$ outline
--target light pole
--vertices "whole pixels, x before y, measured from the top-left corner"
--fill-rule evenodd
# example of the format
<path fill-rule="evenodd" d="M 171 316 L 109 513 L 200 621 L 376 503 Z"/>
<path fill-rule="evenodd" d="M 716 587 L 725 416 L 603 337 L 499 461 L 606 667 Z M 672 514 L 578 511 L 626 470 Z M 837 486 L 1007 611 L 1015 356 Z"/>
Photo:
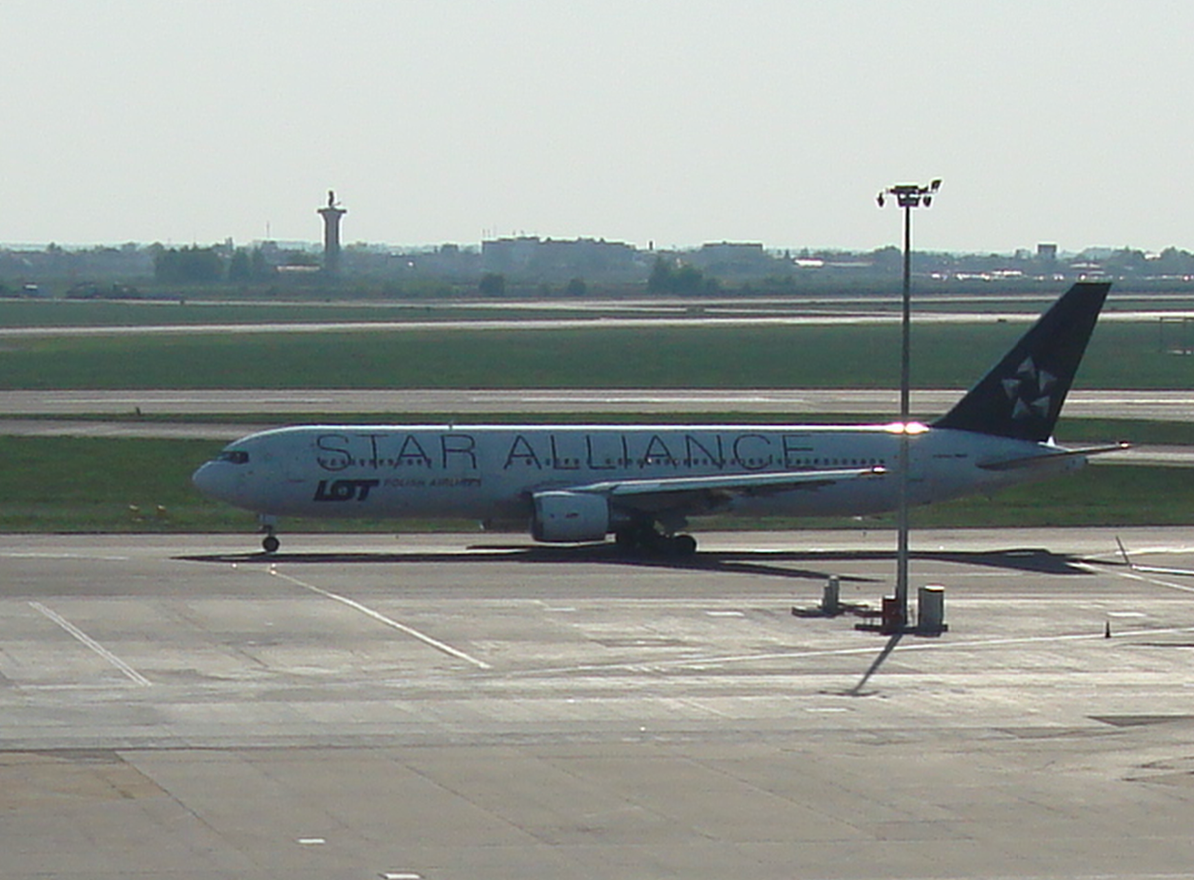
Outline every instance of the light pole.
<path fill-rule="evenodd" d="M 929 207 L 942 181 L 936 178 L 927 187 L 916 184 L 900 184 L 880 191 L 877 197 L 879 208 L 884 207 L 887 196 L 894 196 L 898 206 L 904 210 L 902 317 L 899 433 L 900 437 L 897 524 L 898 536 L 895 598 L 899 619 L 893 623 L 897 631 L 904 629 L 908 622 L 908 565 L 909 543 L 908 491 L 910 460 L 909 437 L 910 429 L 910 316 L 911 294 L 911 221 L 912 209 L 920 206 Z"/>

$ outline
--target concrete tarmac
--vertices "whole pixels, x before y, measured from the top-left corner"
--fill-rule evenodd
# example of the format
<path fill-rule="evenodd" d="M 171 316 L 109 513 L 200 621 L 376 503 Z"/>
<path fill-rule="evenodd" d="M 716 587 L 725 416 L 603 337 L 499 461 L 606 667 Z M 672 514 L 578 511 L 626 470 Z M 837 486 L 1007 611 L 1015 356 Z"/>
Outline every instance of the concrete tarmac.
<path fill-rule="evenodd" d="M 1194 875 L 1194 575 L 1194 535 L 1182 529 L 921 532 L 914 535 L 913 583 L 945 585 L 947 633 L 884 637 L 854 629 L 861 616 L 797 617 L 791 608 L 818 604 L 827 575 L 840 575 L 842 600 L 875 606 L 891 584 L 893 534 L 861 531 L 702 535 L 701 553 L 688 564 L 619 560 L 610 549 L 533 547 L 522 536 L 283 536 L 283 552 L 272 558 L 254 554 L 255 536 L 0 536 L 0 875 L 9 880 L 40 878 L 661 878 L 1174 878 Z M 1133 553 L 1134 570 L 1117 555 L 1117 534 Z"/>

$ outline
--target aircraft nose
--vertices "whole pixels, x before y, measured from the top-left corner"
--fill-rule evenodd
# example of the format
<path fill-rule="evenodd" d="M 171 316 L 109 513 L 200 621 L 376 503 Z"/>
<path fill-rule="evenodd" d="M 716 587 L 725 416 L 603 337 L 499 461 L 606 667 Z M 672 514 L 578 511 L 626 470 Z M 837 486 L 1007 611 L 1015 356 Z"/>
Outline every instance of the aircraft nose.
<path fill-rule="evenodd" d="M 225 469 L 220 467 L 218 462 L 206 462 L 197 469 L 192 475 L 192 482 L 198 491 L 207 496 L 223 500 L 227 492 L 227 483 Z"/>

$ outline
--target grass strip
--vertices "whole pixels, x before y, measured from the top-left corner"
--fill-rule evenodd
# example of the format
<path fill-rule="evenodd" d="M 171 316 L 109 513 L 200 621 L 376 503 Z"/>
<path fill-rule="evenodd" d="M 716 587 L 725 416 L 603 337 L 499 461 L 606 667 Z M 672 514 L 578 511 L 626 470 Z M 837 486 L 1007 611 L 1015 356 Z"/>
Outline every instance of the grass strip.
<path fill-rule="evenodd" d="M 673 388 L 890 388 L 898 381 L 899 328 L 890 326 L 669 326 L 603 327 L 555 330 L 444 330 L 295 333 L 195 334 L 145 334 L 8 338 L 0 348 L 0 389 L 413 388 Z M 1184 388 L 1194 384 L 1194 358 L 1170 354 L 1159 340 L 1155 322 L 1109 322 L 1097 328 L 1079 377 L 1079 387 L 1124 388 Z M 1023 325 L 992 322 L 955 325 L 928 324 L 914 328 L 912 373 L 914 387 L 969 387 L 1024 331 Z"/>

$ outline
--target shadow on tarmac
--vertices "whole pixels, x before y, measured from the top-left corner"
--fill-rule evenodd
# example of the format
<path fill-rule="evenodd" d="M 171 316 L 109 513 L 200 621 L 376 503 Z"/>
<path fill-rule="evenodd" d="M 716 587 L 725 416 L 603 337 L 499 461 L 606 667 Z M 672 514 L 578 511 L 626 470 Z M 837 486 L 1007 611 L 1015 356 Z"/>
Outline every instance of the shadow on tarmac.
<path fill-rule="evenodd" d="M 745 574 L 822 581 L 835 574 L 844 582 L 879 582 L 874 578 L 843 574 L 832 563 L 895 560 L 895 551 L 787 551 L 747 550 L 698 552 L 691 557 L 633 556 L 610 543 L 561 547 L 493 544 L 474 545 L 460 551 L 412 552 L 227 553 L 178 556 L 178 560 L 204 563 L 340 565 L 365 564 L 478 563 L 504 562 L 540 565 L 580 563 Z M 1040 548 L 1011 548 L 985 551 L 913 551 L 909 558 L 1055 575 L 1090 575 L 1081 558 Z"/>
<path fill-rule="evenodd" d="M 843 692 L 844 696 L 860 697 L 873 695 L 875 691 L 865 691 L 864 688 L 873 676 L 898 645 L 904 634 L 903 632 L 895 632 L 859 681 L 853 688 Z"/>

